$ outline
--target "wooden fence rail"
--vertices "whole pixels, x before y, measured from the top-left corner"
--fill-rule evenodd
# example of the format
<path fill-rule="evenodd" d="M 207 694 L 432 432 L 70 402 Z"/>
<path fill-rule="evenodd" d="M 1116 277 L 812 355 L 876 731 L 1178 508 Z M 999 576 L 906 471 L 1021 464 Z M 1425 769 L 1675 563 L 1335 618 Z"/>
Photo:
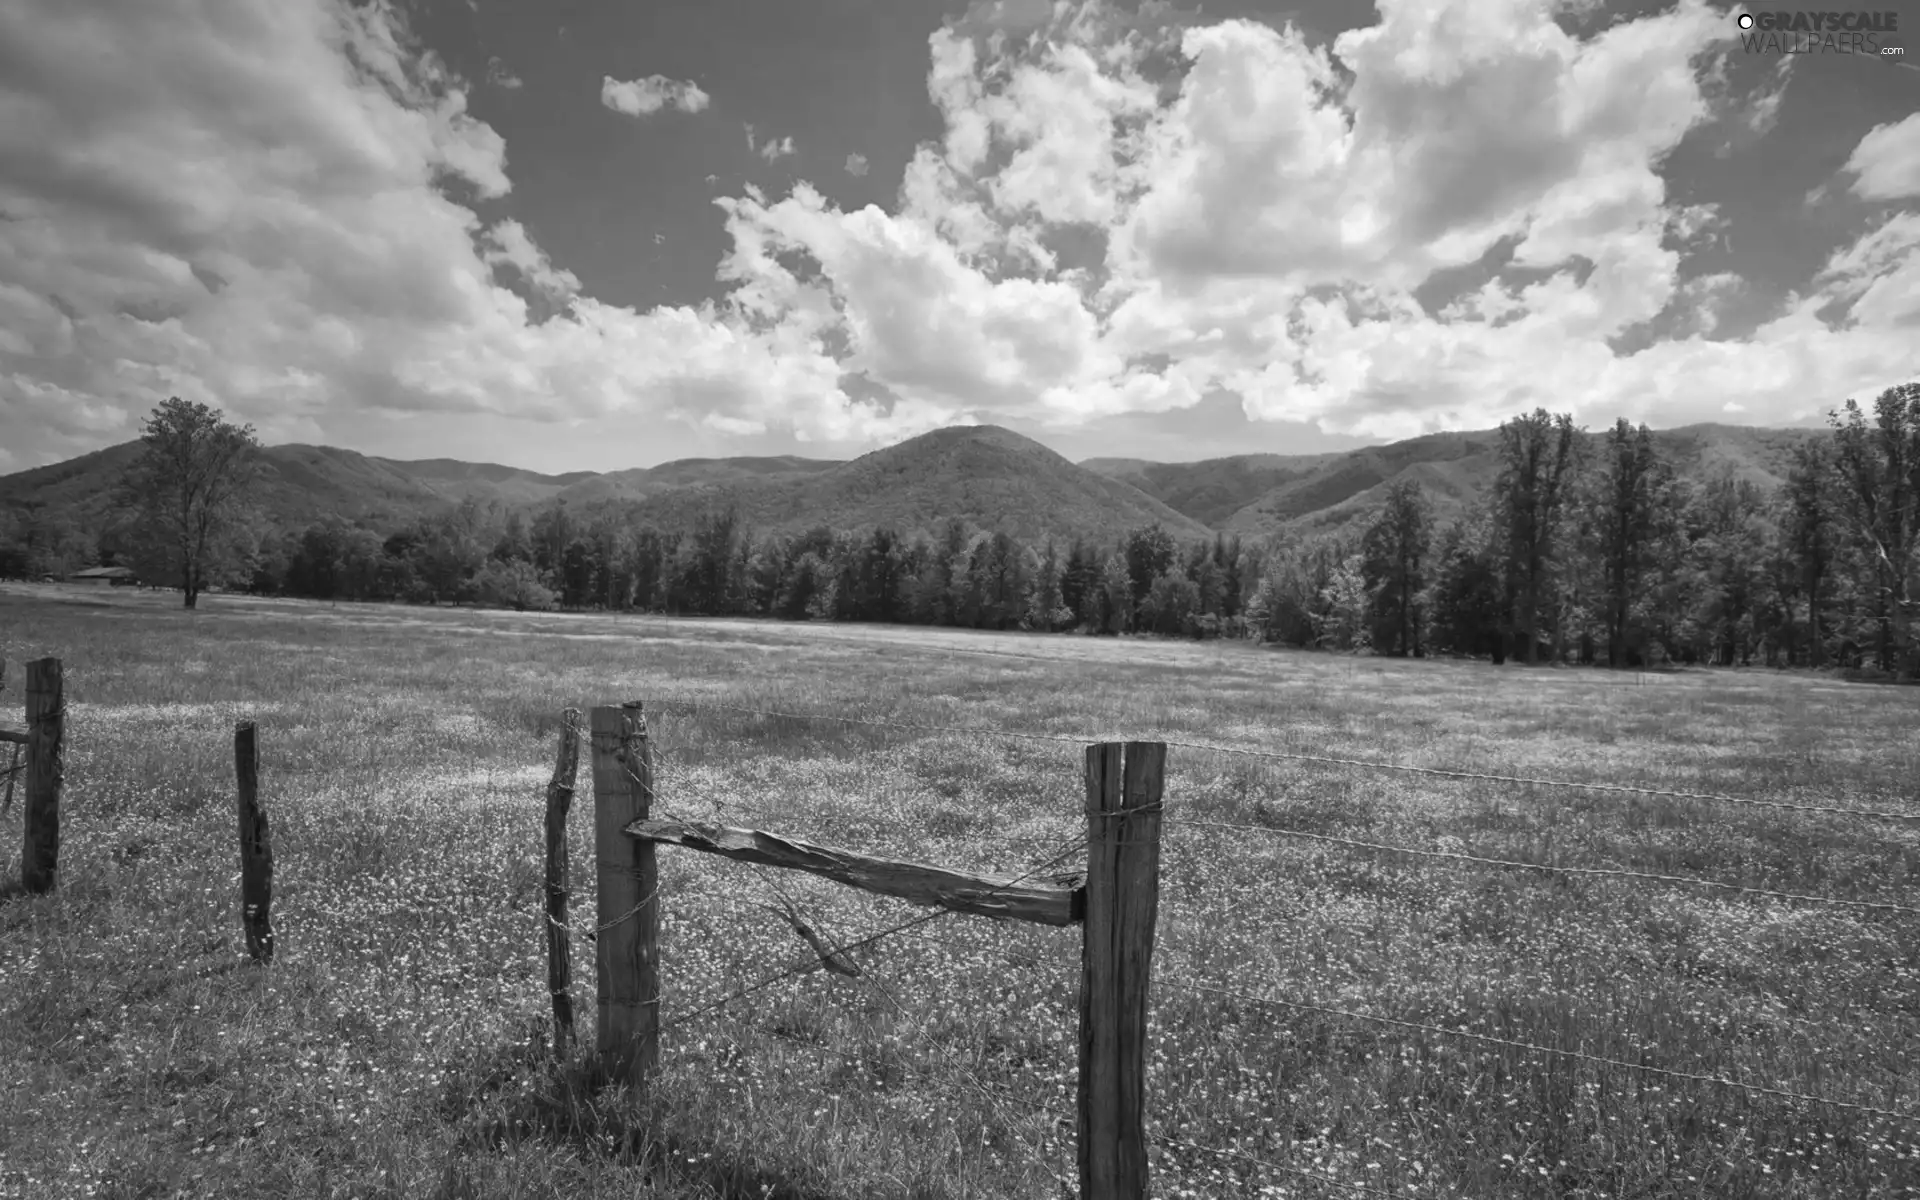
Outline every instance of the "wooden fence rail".
<path fill-rule="evenodd" d="M 668 844 L 753 864 L 810 872 L 856 888 L 960 913 L 1056 926 L 1083 925 L 1077 1140 L 1080 1195 L 1086 1200 L 1146 1200 L 1145 1082 L 1147 997 L 1157 909 L 1160 814 L 1166 747 L 1163 743 L 1106 743 L 1087 747 L 1085 784 L 1088 854 L 1086 874 L 1033 884 L 836 849 L 757 829 L 654 819 L 651 746 L 640 702 L 593 708 L 590 729 L 595 802 L 595 853 L 599 888 L 596 963 L 599 986 L 596 1046 L 599 1074 L 608 1080 L 643 1088 L 659 1063 L 659 962 L 656 845 Z M 553 884 L 554 794 L 549 790 L 549 887 Z"/>

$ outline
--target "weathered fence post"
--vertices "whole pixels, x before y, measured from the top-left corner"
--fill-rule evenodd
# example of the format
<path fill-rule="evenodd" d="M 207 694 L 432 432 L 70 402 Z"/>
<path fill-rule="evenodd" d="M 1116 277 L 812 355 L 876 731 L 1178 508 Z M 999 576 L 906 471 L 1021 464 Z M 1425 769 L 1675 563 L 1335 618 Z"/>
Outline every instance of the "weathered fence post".
<path fill-rule="evenodd" d="M 27 664 L 26 703 L 28 759 L 21 872 L 22 886 L 28 893 L 46 893 L 56 887 L 59 843 L 59 805 L 64 773 L 64 698 L 61 660 L 48 657 Z"/>
<path fill-rule="evenodd" d="M 236 724 L 234 743 L 237 786 L 237 809 L 243 921 L 247 950 L 254 963 L 270 963 L 275 945 L 270 917 L 273 864 L 268 818 L 259 804 L 256 728 L 254 721 L 241 721 Z"/>
<path fill-rule="evenodd" d="M 546 929 L 549 966 L 548 980 L 555 1025 L 554 1053 L 563 1058 L 574 1041 L 574 1018 L 571 994 L 571 950 L 569 926 L 567 820 L 576 784 L 579 753 L 579 710 L 568 707 L 562 715 L 557 762 L 546 795 L 545 846 Z"/>
<path fill-rule="evenodd" d="M 1157 907 L 1160 815 L 1166 745 L 1131 741 L 1088 746 L 1086 760 L 1088 859 L 1080 1015 L 1077 1139 L 1080 1194 L 1086 1200 L 1144 1200 L 1147 1195 L 1147 1151 L 1145 1135 L 1145 1064 L 1148 987 Z"/>
<path fill-rule="evenodd" d="M 653 778 L 650 740 L 640 701 L 631 701 L 617 707 L 602 706 L 591 709 L 590 728 L 594 794 L 597 889 L 597 1052 L 604 1077 L 637 1086 L 653 1073 L 658 1059 L 658 877 L 654 843 L 625 833 L 627 825 L 650 816 Z"/>
<path fill-rule="evenodd" d="M 10 811 L 14 795 L 16 779 L 21 770 L 20 756 L 24 746 L 24 742 L 14 741 L 9 737 L 0 737 L 7 742 L 9 753 L 9 763 L 5 776 L 4 797 L 0 799 L 0 815 Z M 4 691 L 6 664 L 4 658 L 0 658 L 0 691 Z M 0 735 L 10 735 L 12 731 L 0 731 Z"/>

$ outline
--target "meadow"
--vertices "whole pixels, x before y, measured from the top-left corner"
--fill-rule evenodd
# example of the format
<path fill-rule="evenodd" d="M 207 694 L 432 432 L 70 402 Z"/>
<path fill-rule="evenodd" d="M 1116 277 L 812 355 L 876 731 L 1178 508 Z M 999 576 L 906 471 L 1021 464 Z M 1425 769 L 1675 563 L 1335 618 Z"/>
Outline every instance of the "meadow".
<path fill-rule="evenodd" d="M 827 882 L 662 847 L 662 1071 L 647 1096 L 591 1091 L 550 1056 L 540 881 L 544 800 L 562 708 L 643 700 L 656 749 L 656 814 L 726 820 L 860 850 L 1003 874 L 1076 866 L 1084 742 L 1152 737 L 1170 748 L 1148 1069 L 1156 1197 L 1920 1197 L 1920 821 L 1413 774 L 1227 752 L 1319 755 L 1495 775 L 1623 784 L 1834 808 L 1920 813 L 1920 692 L 1761 669 L 1633 673 L 1356 658 L 1224 644 L 767 622 L 508 613 L 209 597 L 189 613 L 173 597 L 0 585 L 1 723 L 19 724 L 22 660 L 53 654 L 66 662 L 68 756 L 59 891 L 0 903 L 0 1197 L 735 1198 L 1071 1197 L 1079 933 L 947 915 L 848 954 L 860 973 L 800 972 L 729 998 L 812 957 L 776 908 L 789 904 L 830 942 L 849 943 L 918 911 Z M 231 740 L 237 719 L 259 722 L 261 793 L 274 831 L 276 961 L 242 966 Z M 576 927 L 592 923 L 590 803 L 572 817 Z M 1717 879 L 1755 892 L 1489 865 L 1474 858 Z M 592 943 L 575 938 L 576 1002 L 592 1037 Z M 1746 1088 L 1601 1064 L 1563 1051 L 1754 1085 Z M 19 805 L 0 820 L 9 878 L 17 869 Z M 1756 1086 L 1828 1098 L 1854 1108 L 1759 1093 Z M 1802 902 L 1760 890 L 1897 906 Z M 1349 841 L 1461 855 L 1422 858 Z"/>

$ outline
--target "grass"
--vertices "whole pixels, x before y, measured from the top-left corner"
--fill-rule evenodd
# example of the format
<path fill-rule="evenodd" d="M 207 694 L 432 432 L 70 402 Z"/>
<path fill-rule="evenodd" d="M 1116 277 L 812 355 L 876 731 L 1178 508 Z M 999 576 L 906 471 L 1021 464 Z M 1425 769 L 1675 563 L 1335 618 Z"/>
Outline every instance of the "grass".
<path fill-rule="evenodd" d="M 550 1054 L 540 897 L 543 796 L 562 707 L 645 699 L 654 735 L 661 813 L 747 822 L 830 844 L 1008 874 L 1034 867 L 1083 830 L 1079 745 L 732 713 L 712 704 L 1103 739 L 1130 736 L 1845 806 L 1918 810 L 1920 693 L 1759 671 L 1632 674 L 1339 658 L 1227 646 L 755 622 L 526 615 L 211 598 L 194 614 L 152 597 L 0 590 L 0 653 L 11 661 L 4 719 L 17 723 L 22 660 L 52 653 L 66 662 L 69 744 L 60 891 L 0 903 L 0 1196 L 587 1197 L 1062 1197 L 1072 1195 L 1078 933 L 945 916 L 853 954 L 862 976 L 802 973 L 710 1012 L 702 1007 L 809 957 L 790 927 L 761 906 L 789 900 L 831 941 L 851 941 L 916 911 L 824 882 L 663 848 L 663 1070 L 648 1098 L 597 1090 Z M 1156 1196 L 1643 1197 L 1894 1197 L 1920 1194 L 1920 917 L 1647 882 L 1520 872 L 1199 824 L 1261 826 L 1506 859 L 1708 877 L 1771 890 L 1920 905 L 1920 826 L 1707 802 L 1426 777 L 1175 747 L 1170 750 L 1149 1072 L 1154 1160 Z M 273 825 L 277 960 L 265 970 L 241 963 L 230 735 L 241 717 L 260 722 L 262 795 Z M 1845 1100 L 1906 1114 L 1900 1120 L 1265 1003 L 1274 998 Z M 592 1036 L 592 943 L 576 940 L 576 1001 Z M 575 810 L 575 879 L 591 861 L 589 819 Z M 0 834 L 18 845 L 18 804 Z"/>

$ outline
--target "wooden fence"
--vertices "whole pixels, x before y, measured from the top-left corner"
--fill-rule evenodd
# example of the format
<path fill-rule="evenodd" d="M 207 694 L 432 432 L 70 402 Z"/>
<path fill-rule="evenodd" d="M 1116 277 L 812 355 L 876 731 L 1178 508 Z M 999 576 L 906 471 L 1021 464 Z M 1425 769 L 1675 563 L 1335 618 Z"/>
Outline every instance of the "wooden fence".
<path fill-rule="evenodd" d="M 1077 1152 L 1081 1196 L 1094 1200 L 1144 1200 L 1146 1195 L 1145 1074 L 1147 1005 L 1158 898 L 1159 837 L 1166 745 L 1158 742 L 1102 743 L 1086 747 L 1085 796 L 1087 859 L 1084 874 L 1050 883 L 996 877 L 834 848 L 763 830 L 653 818 L 654 759 L 642 704 L 593 707 L 587 728 L 594 796 L 597 997 L 595 1071 L 603 1081 L 646 1087 L 660 1055 L 658 846 L 667 845 L 757 865 L 813 873 L 859 889 L 953 912 L 1084 930 L 1079 1002 Z M 0 728 L 0 744 L 10 748 L 5 797 L 10 804 L 15 776 L 25 772 L 22 886 L 29 893 L 51 892 L 57 880 L 65 712 L 61 660 L 48 657 L 28 664 L 25 731 Z M 545 909 L 556 1050 L 564 1054 L 573 1041 L 566 824 L 576 781 L 580 740 L 576 710 L 566 710 L 555 769 L 547 791 Z M 250 958 L 263 965 L 273 958 L 274 935 L 270 921 L 273 857 L 259 794 L 256 725 L 241 720 L 234 735 L 242 925 Z M 816 943 L 823 963 L 832 967 L 834 952 Z"/>
<path fill-rule="evenodd" d="M 65 698 L 62 660 L 49 657 L 27 663 L 26 728 L 16 729 L 0 726 L 0 747 L 6 747 L 8 762 L 0 783 L 0 813 L 11 810 L 17 781 L 24 775 L 20 890 L 29 894 L 47 894 L 57 888 L 60 841 L 60 806 L 64 782 Z M 241 874 L 242 925 L 250 958 L 262 964 L 272 959 L 274 938 L 269 918 L 273 867 L 266 815 L 259 801 L 256 732 L 253 721 L 241 721 L 235 730 L 235 759 Z M 0 689 L 4 688 L 6 664 L 0 659 Z"/>
<path fill-rule="evenodd" d="M 49 657 L 27 663 L 24 730 L 0 727 L 0 744 L 9 750 L 0 811 L 11 809 L 17 778 L 24 775 L 23 802 L 23 831 L 20 888 L 31 895 L 51 892 L 57 883 L 59 844 L 59 807 L 64 774 L 64 736 L 65 714 L 62 660 Z M 0 687 L 4 684 L 5 661 L 0 661 Z"/>
<path fill-rule="evenodd" d="M 588 727 L 594 795 L 597 981 L 596 1070 L 602 1079 L 644 1088 L 659 1062 L 659 935 L 657 846 L 669 845 L 756 865 L 809 872 L 859 889 L 963 914 L 1083 929 L 1076 1134 L 1080 1195 L 1088 1200 L 1144 1200 L 1147 1193 L 1145 1082 L 1147 1003 L 1158 899 L 1159 834 L 1166 745 L 1155 742 L 1104 743 L 1086 747 L 1087 862 L 1084 875 L 1062 887 L 988 876 L 828 847 L 762 830 L 652 818 L 654 779 L 651 744 L 642 704 L 593 707 Z M 559 758 L 548 792 L 546 913 L 557 1049 L 573 1040 L 564 825 L 577 768 L 577 714 L 569 709 L 560 736 Z M 822 964 L 831 965 L 833 952 L 819 946 Z"/>

